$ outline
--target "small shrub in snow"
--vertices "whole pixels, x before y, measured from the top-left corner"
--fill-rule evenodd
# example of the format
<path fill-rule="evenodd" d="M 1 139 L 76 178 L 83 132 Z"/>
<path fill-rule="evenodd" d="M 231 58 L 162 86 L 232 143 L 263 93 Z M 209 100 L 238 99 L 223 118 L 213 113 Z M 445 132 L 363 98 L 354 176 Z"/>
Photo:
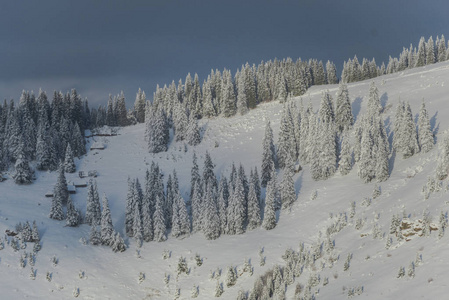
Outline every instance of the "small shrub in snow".
<path fill-rule="evenodd" d="M 419 266 L 422 262 L 422 255 L 419 253 L 416 254 L 415 262 L 415 266 Z"/>
<path fill-rule="evenodd" d="M 364 224 L 364 220 L 360 218 L 356 220 L 355 227 L 356 230 L 361 230 L 363 228 Z"/>
<path fill-rule="evenodd" d="M 312 200 L 312 201 L 317 199 L 318 194 L 317 190 L 316 190 L 312 191 L 312 192 L 310 196 L 310 200 Z"/>
<path fill-rule="evenodd" d="M 378 224 L 376 224 L 378 223 L 374 224 L 372 231 L 372 235 L 373 239 L 382 239 L 382 233 L 380 229 Z"/>
<path fill-rule="evenodd" d="M 23 256 L 20 256 L 19 262 L 19 266 L 22 268 L 24 268 L 26 264 L 26 262 Z"/>
<path fill-rule="evenodd" d="M 51 273 L 47 271 L 46 276 L 46 280 L 49 282 L 51 282 L 52 278 L 52 273 Z"/>
<path fill-rule="evenodd" d="M 0 240 L 0 250 L 3 250 L 4 248 L 4 243 L 1 237 Z"/>
<path fill-rule="evenodd" d="M 320 278 L 319 274 L 313 273 L 311 273 L 308 280 L 308 285 L 309 287 L 313 287 L 318 286 L 320 282 Z"/>
<path fill-rule="evenodd" d="M 40 251 L 41 250 L 41 246 L 39 241 L 35 242 L 35 243 L 33 247 L 33 252 L 36 253 Z"/>
<path fill-rule="evenodd" d="M 178 261 L 177 272 L 178 277 L 181 273 L 189 274 L 188 273 L 188 268 L 187 263 L 185 258 L 181 256 Z"/>
<path fill-rule="evenodd" d="M 26 249 L 27 246 L 25 241 L 23 240 L 21 240 L 20 245 L 20 249 Z"/>
<path fill-rule="evenodd" d="M 139 284 L 141 284 L 145 279 L 145 275 L 142 271 L 141 273 L 140 271 L 138 279 Z"/>
<path fill-rule="evenodd" d="M 415 266 L 414 262 L 411 262 L 409 265 L 407 273 L 408 276 L 412 278 L 415 276 Z"/>
<path fill-rule="evenodd" d="M 35 258 L 33 254 L 31 252 L 28 256 L 28 261 L 30 265 L 30 266 L 34 266 L 35 262 Z"/>
<path fill-rule="evenodd" d="M 73 296 L 76 298 L 79 296 L 80 292 L 79 288 L 75 287 L 73 291 Z"/>
<path fill-rule="evenodd" d="M 329 282 L 329 278 L 327 277 L 326 276 L 323 280 L 323 286 L 329 285 L 328 284 Z"/>
<path fill-rule="evenodd" d="M 176 287 L 174 293 L 174 298 L 173 298 L 174 300 L 179 299 L 179 298 L 181 294 L 180 288 L 178 287 Z"/>
<path fill-rule="evenodd" d="M 352 202 L 351 203 L 351 207 L 349 216 L 351 219 L 355 216 L 356 210 L 356 202 L 354 201 Z"/>
<path fill-rule="evenodd" d="M 372 195 L 373 199 L 375 199 L 381 195 L 381 187 L 376 184 L 375 184 Z"/>
<path fill-rule="evenodd" d="M 247 293 L 244 291 L 243 290 L 239 290 L 237 298 L 237 300 L 247 300 L 248 298 Z"/>
<path fill-rule="evenodd" d="M 348 297 L 352 297 L 357 295 L 361 295 L 363 292 L 363 287 L 350 287 L 352 288 L 348 288 Z"/>
<path fill-rule="evenodd" d="M 199 294 L 199 288 L 198 286 L 194 284 L 191 291 L 191 298 L 197 298 Z"/>
<path fill-rule="evenodd" d="M 301 293 L 303 289 L 303 286 L 299 283 L 298 282 L 295 288 L 295 297 L 299 297 L 299 296 Z"/>
<path fill-rule="evenodd" d="M 54 255 L 51 260 L 52 263 L 55 268 L 58 263 L 59 262 L 56 256 Z"/>
<path fill-rule="evenodd" d="M 195 257 L 195 259 L 197 266 L 201 266 L 203 262 L 203 261 L 199 254 L 196 254 Z"/>
<path fill-rule="evenodd" d="M 249 259 L 245 259 L 245 261 L 243 267 L 243 272 L 248 273 L 252 276 L 253 274 L 253 269 L 252 267 Z"/>
<path fill-rule="evenodd" d="M 36 275 L 35 271 L 33 267 L 31 267 L 30 274 L 30 278 L 31 280 L 35 280 L 36 276 Z"/>
<path fill-rule="evenodd" d="M 385 247 L 387 250 L 390 249 L 390 248 L 392 244 L 392 238 L 389 236 L 388 235 Z"/>
<path fill-rule="evenodd" d="M 260 255 L 259 258 L 259 264 L 260 266 L 264 266 L 265 264 L 265 257 L 262 255 Z"/>
<path fill-rule="evenodd" d="M 405 268 L 402 266 L 400 266 L 398 273 L 397 278 L 401 278 L 405 276 Z"/>
<path fill-rule="evenodd" d="M 124 241 L 120 234 L 117 231 L 114 237 L 114 240 L 111 246 L 113 252 L 123 252 L 126 250 L 126 246 Z"/>
<path fill-rule="evenodd" d="M 164 249 L 162 254 L 162 258 L 165 259 L 167 259 L 171 257 L 171 252 L 168 250 Z"/>
<path fill-rule="evenodd" d="M 164 278 L 164 282 L 167 286 L 170 280 L 170 275 L 166 273 L 165 272 Z"/>
<path fill-rule="evenodd" d="M 352 258 L 352 254 L 350 254 L 352 253 L 348 254 L 346 261 L 345 261 L 343 270 L 346 271 L 348 270 L 350 266 L 350 262 Z"/>
<path fill-rule="evenodd" d="M 223 287 L 221 283 L 217 280 L 217 282 L 214 295 L 215 297 L 219 297 L 223 294 L 224 290 L 223 292 Z"/>
<path fill-rule="evenodd" d="M 84 278 L 85 274 L 85 272 L 81 270 L 79 272 L 79 278 L 82 279 Z"/>
<path fill-rule="evenodd" d="M 235 285 L 235 284 L 237 280 L 237 275 L 235 270 L 233 266 L 228 266 L 227 269 L 226 281 L 226 285 L 227 287 L 231 287 L 231 286 Z"/>
<path fill-rule="evenodd" d="M 87 239 L 85 237 L 81 237 L 79 241 L 82 245 L 87 245 L 88 243 Z"/>
<path fill-rule="evenodd" d="M 362 202 L 361 205 L 362 207 L 366 207 L 370 206 L 372 201 L 371 198 L 367 197 L 365 197 Z"/>

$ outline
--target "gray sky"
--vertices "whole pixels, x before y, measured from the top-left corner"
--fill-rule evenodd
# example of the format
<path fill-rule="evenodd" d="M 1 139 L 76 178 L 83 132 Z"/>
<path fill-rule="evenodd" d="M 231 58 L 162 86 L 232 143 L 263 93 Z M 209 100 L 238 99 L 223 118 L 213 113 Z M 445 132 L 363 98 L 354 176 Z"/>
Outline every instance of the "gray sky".
<path fill-rule="evenodd" d="M 228 68 L 233 72 L 246 62 L 258 64 L 262 60 L 290 57 L 295 60 L 300 57 L 304 59 L 314 58 L 335 61 L 339 74 L 343 61 L 353 56 L 375 58 L 378 63 L 388 60 L 388 55 L 397 56 L 404 46 L 417 45 L 421 36 L 429 37 L 444 34 L 449 39 L 449 2 L 445 0 L 420 1 L 416 0 L 232 0 L 221 1 L 211 0 L 198 1 L 142 0 L 125 1 L 105 0 L 86 1 L 44 0 L 40 1 L 2 0 L 0 4 L 0 99 L 18 99 L 22 89 L 37 91 L 41 86 L 50 95 L 55 89 L 65 91 L 75 87 L 81 95 L 88 97 L 91 106 L 106 102 L 109 93 L 116 94 L 123 90 L 129 105 L 134 102 L 135 94 L 139 86 L 147 92 L 147 98 L 151 98 L 156 85 L 184 79 L 188 72 L 199 73 L 201 82 L 212 69 Z"/>

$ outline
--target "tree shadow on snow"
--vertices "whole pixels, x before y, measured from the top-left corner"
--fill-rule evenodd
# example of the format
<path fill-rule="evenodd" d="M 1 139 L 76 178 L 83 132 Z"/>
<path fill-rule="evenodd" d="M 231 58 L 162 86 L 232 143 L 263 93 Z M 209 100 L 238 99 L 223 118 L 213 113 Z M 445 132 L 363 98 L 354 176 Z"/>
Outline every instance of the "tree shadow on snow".
<path fill-rule="evenodd" d="M 432 117 L 430 120 L 431 131 L 433 132 L 434 139 L 436 144 L 437 140 L 437 135 L 439 131 L 440 122 L 436 123 L 436 119 L 438 114 L 438 110 Z"/>
<path fill-rule="evenodd" d="M 384 92 L 380 98 L 381 105 L 384 109 L 385 108 L 388 101 L 388 95 L 385 91 L 385 94 Z"/>
<path fill-rule="evenodd" d="M 361 97 L 356 97 L 352 103 L 352 113 L 354 117 L 354 122 L 357 121 L 358 117 L 359 114 L 361 109 L 361 105 L 363 98 Z"/>

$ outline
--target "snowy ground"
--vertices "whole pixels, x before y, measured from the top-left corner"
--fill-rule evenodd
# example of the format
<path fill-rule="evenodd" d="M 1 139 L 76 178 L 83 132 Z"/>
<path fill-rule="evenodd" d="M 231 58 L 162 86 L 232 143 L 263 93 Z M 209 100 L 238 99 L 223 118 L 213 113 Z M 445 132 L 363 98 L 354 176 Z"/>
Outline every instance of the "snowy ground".
<path fill-rule="evenodd" d="M 374 183 L 363 184 L 357 176 L 357 166 L 345 178 L 338 174 L 328 180 L 316 182 L 312 180 L 307 166 L 294 177 L 299 198 L 290 212 L 281 212 L 277 227 L 270 231 L 259 229 L 237 236 L 224 236 L 209 242 L 198 232 L 180 241 L 171 237 L 165 242 L 144 243 L 137 256 L 134 240 L 127 240 L 128 250 L 123 253 L 114 253 L 107 247 L 84 245 L 79 240 L 88 236 L 89 228 L 86 224 L 76 228 L 64 227 L 65 223 L 48 219 L 51 200 L 43 195 L 51 190 L 56 181 L 56 173 L 40 172 L 32 186 L 17 186 L 10 180 L 0 183 L 0 232 L 13 228 L 17 223 L 36 220 L 40 231 L 42 250 L 37 254 L 35 264 L 36 280 L 29 280 L 30 266 L 28 262 L 24 269 L 19 266 L 19 256 L 32 251 L 32 243 L 26 249 L 15 252 L 8 244 L 0 253 L 0 289 L 3 299 L 33 298 L 62 299 L 71 298 L 74 289 L 79 288 L 81 299 L 172 299 L 176 287 L 181 289 L 181 299 L 189 299 L 192 286 L 199 285 L 199 299 L 211 299 L 217 282 L 209 279 L 209 272 L 218 268 L 223 272 L 220 282 L 224 281 L 227 265 L 241 267 L 246 259 L 251 259 L 255 275 L 242 274 L 234 287 L 224 289 L 223 299 L 235 299 L 239 290 L 249 291 L 257 277 L 278 263 L 283 264 L 282 255 L 288 247 L 297 250 L 300 242 L 304 242 L 307 247 L 323 240 L 326 228 L 343 212 L 348 213 L 348 226 L 332 237 L 335 241 L 335 255 L 340 258 L 332 267 L 318 263 L 315 271 L 321 278 L 316 297 L 320 299 L 347 299 L 347 288 L 363 286 L 363 293 L 356 297 L 372 299 L 440 299 L 445 297 L 449 289 L 445 275 L 449 266 L 449 236 L 438 239 L 438 230 L 429 237 L 415 237 L 410 241 L 397 242 L 395 237 L 389 251 L 385 248 L 392 214 L 404 214 L 414 221 L 422 217 L 423 211 L 427 209 L 437 224 L 440 211 L 448 211 L 448 194 L 444 191 L 433 194 L 426 201 L 420 192 L 428 177 L 434 175 L 438 146 L 428 153 L 416 155 L 406 160 L 399 157 L 392 159 L 392 172 L 389 180 L 381 184 L 382 194 L 365 207 L 362 201 L 372 196 Z M 98 170 L 98 192 L 108 195 L 115 229 L 124 234 L 124 215 L 128 176 L 143 181 L 145 171 L 153 160 L 158 162 L 163 172 L 167 175 L 176 169 L 184 199 L 188 196 L 193 150 L 197 153 L 201 171 L 205 152 L 209 151 L 216 166 L 216 175 L 229 174 L 231 162 L 242 163 L 249 174 L 249 167 L 258 167 L 260 173 L 261 148 L 266 118 L 270 118 L 276 143 L 282 107 L 279 103 L 268 103 L 259 106 L 246 115 L 225 119 L 202 120 L 200 124 L 204 130 L 202 144 L 185 152 L 182 143 L 171 143 L 168 153 L 148 154 L 143 140 L 144 126 L 140 125 L 120 129 L 118 137 L 94 137 L 106 145 L 106 149 L 91 151 L 76 163 L 79 171 Z M 409 101 L 416 116 L 423 97 L 438 141 L 441 141 L 449 127 L 449 108 L 447 102 L 449 84 L 449 63 L 441 63 L 374 79 L 385 108 L 384 119 L 392 127 L 396 105 L 399 99 Z M 348 85 L 352 102 L 355 118 L 364 110 L 371 80 Z M 324 89 L 334 95 L 338 87 L 332 85 L 311 88 L 303 98 L 305 106 L 310 99 L 316 111 Z M 400 266 L 406 269 L 418 254 L 422 257 L 422 263 L 416 267 L 414 278 L 396 278 Z M 182 275 L 176 280 L 176 266 L 179 256 L 186 256 L 191 275 Z M 73 198 L 77 206 L 85 210 L 87 193 L 86 188 L 79 188 Z M 311 271 L 307 270 L 288 288 L 287 298 L 291 300 L 297 281 L 305 285 Z M 372 229 L 376 223 L 384 237 L 376 239 L 372 238 Z M 349 252 L 353 255 L 349 271 L 343 271 L 343 265 Z M 265 266 L 259 266 L 259 248 L 264 247 Z M 350 203 L 356 201 L 356 215 L 349 219 Z M 196 252 L 203 258 L 203 266 L 197 267 L 194 260 Z M 356 219 L 366 220 L 361 230 L 355 230 Z M 162 259 L 164 249 L 171 251 L 171 258 Z M 67 174 L 67 180 L 78 181 L 77 174 Z M 55 255 L 60 262 L 54 267 L 50 259 Z M 145 281 L 138 283 L 139 272 L 145 273 Z M 170 274 L 169 285 L 164 284 L 164 274 Z M 47 271 L 52 272 L 52 282 L 46 280 Z M 310 196 L 316 189 L 318 198 L 311 200 Z M 327 277 L 330 283 L 323 287 L 322 281 Z M 80 270 L 85 273 L 84 279 L 79 277 Z"/>

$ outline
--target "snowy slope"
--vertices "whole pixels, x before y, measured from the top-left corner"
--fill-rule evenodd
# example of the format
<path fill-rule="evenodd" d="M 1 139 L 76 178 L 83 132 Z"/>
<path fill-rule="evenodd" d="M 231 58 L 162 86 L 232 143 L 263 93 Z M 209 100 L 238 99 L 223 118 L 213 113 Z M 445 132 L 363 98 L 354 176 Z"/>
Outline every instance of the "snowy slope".
<path fill-rule="evenodd" d="M 346 299 L 350 287 L 364 287 L 360 298 L 377 299 L 381 298 L 442 299 L 449 290 L 444 275 L 449 266 L 448 236 L 438 239 L 438 232 L 433 232 L 430 237 L 416 237 L 407 242 L 394 239 L 390 250 L 385 249 L 392 214 L 407 215 L 413 221 L 422 217 L 423 211 L 427 209 L 437 225 L 440 211 L 448 211 L 447 193 L 443 190 L 424 200 L 421 190 L 428 177 L 434 175 L 438 146 L 428 153 L 416 155 L 405 160 L 398 156 L 392 159 L 393 169 L 389 180 L 381 184 L 382 195 L 372 201 L 369 206 L 363 205 L 364 198 L 372 198 L 374 183 L 364 184 L 357 176 L 357 166 L 347 176 L 335 175 L 328 181 L 312 181 L 307 165 L 294 179 L 299 198 L 290 212 L 282 211 L 276 228 L 269 231 L 260 228 L 238 236 L 223 236 L 213 241 L 208 241 L 198 232 L 180 241 L 171 237 L 165 242 L 144 243 L 138 256 L 134 239 L 127 240 L 128 250 L 123 253 L 113 253 L 109 248 L 82 244 L 79 238 L 87 238 L 90 228 L 86 225 L 76 228 L 64 227 L 65 223 L 49 219 L 50 199 L 43 196 L 56 183 L 56 173 L 40 172 L 34 184 L 27 186 L 19 186 L 8 180 L 0 184 L 0 232 L 13 228 L 18 222 L 37 221 L 41 236 L 42 250 L 36 255 L 36 280 L 29 280 L 30 265 L 19 267 L 19 257 L 25 251 L 14 252 L 8 244 L 0 253 L 0 288 L 3 299 L 28 298 L 71 299 L 74 288 L 79 288 L 81 299 L 172 299 L 176 288 L 181 288 L 181 299 L 190 299 L 191 286 L 198 285 L 200 291 L 198 299 L 211 299 L 217 282 L 209 279 L 209 272 L 218 268 L 223 272 L 220 282 L 224 281 L 227 265 L 241 267 L 246 259 L 251 259 L 255 275 L 242 274 L 233 288 L 224 288 L 223 299 L 235 299 L 239 290 L 250 291 L 256 278 L 278 263 L 283 265 L 282 255 L 288 247 L 297 250 L 302 241 L 306 248 L 324 240 L 326 228 L 338 219 L 338 213 L 347 212 L 348 225 L 331 238 L 335 241 L 335 256 L 339 258 L 332 267 L 322 259 L 316 263 L 316 271 L 306 270 L 287 291 L 287 298 L 292 299 L 296 283 L 300 282 L 305 286 L 311 272 L 319 273 L 321 281 L 316 290 L 318 299 Z M 95 137 L 95 141 L 106 144 L 105 150 L 93 150 L 76 162 L 78 170 L 98 170 L 98 192 L 108 195 L 115 229 L 124 234 L 124 215 L 128 176 L 143 181 L 145 171 L 153 161 L 157 161 L 165 175 L 177 170 L 181 192 L 185 199 L 190 191 L 190 174 L 193 151 L 197 153 L 201 171 L 205 152 L 209 151 L 214 162 L 216 175 L 223 173 L 228 176 L 232 162 L 244 164 L 247 174 L 250 167 L 260 167 L 263 136 L 266 118 L 270 118 L 276 143 L 282 107 L 277 101 L 259 106 L 246 115 L 225 119 L 221 118 L 199 121 L 204 132 L 201 144 L 184 152 L 184 144 L 172 143 L 167 153 L 149 154 L 143 139 L 144 125 L 131 126 L 121 129 L 116 137 Z M 416 116 L 423 97 L 438 141 L 441 141 L 449 127 L 449 107 L 446 103 L 449 91 L 449 63 L 439 63 L 434 65 L 410 70 L 374 79 L 385 108 L 384 120 L 391 131 L 396 105 L 399 99 L 409 101 Z M 364 110 L 371 80 L 348 85 L 356 119 Z M 310 99 L 315 110 L 319 108 L 322 90 L 329 90 L 334 96 L 338 86 L 313 86 L 303 98 L 305 105 Z M 411 261 L 415 261 L 418 252 L 423 262 L 415 268 L 415 278 L 396 278 L 400 266 L 405 267 L 406 272 Z M 186 257 L 191 270 L 189 275 L 182 275 L 176 280 L 176 266 L 179 256 Z M 86 188 L 79 188 L 73 198 L 79 208 L 85 209 L 87 193 Z M 348 271 L 343 271 L 343 265 L 349 253 L 353 256 Z M 385 236 L 374 239 L 372 234 L 375 224 Z M 264 247 L 265 266 L 259 266 L 259 250 Z M 203 266 L 197 267 L 193 258 L 197 252 L 203 259 Z M 362 229 L 355 230 L 356 219 L 365 220 Z M 356 201 L 355 217 L 349 218 L 351 204 Z M 164 248 L 172 252 L 169 259 L 162 259 Z M 46 282 L 46 271 L 52 272 L 52 282 Z M 54 267 L 50 259 L 55 255 L 60 262 Z M 140 272 L 145 273 L 145 280 L 139 284 L 138 277 Z M 67 174 L 67 180 L 77 180 L 77 174 Z M 164 284 L 164 274 L 170 274 L 169 285 Z M 312 201 L 310 195 L 317 190 L 317 198 Z M 323 287 L 322 281 L 327 277 L 330 283 Z M 28 253 L 33 249 L 31 244 L 24 250 Z M 80 270 L 85 273 L 84 279 L 79 277 Z"/>

